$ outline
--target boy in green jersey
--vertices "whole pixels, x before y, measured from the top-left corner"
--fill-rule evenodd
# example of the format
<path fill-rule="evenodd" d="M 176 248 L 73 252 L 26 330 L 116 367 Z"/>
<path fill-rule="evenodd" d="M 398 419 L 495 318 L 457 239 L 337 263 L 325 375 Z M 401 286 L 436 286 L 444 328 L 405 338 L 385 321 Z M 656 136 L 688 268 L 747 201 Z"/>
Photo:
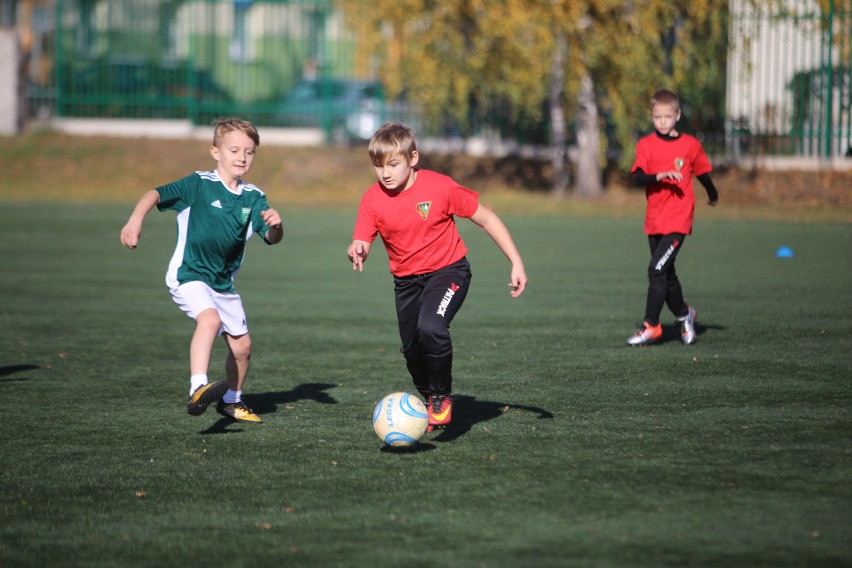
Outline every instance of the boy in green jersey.
<path fill-rule="evenodd" d="M 242 264 L 248 238 L 255 232 L 268 244 L 278 244 L 283 238 L 282 220 L 278 212 L 269 207 L 265 194 L 256 186 L 243 182 L 242 177 L 250 171 L 259 141 L 258 132 L 251 123 L 237 118 L 226 118 L 214 122 L 214 137 L 210 152 L 217 165 L 214 171 L 198 171 L 184 178 L 148 191 L 140 198 L 120 236 L 121 244 L 130 249 L 137 248 L 144 218 L 156 206 L 160 211 L 173 210 L 177 212 L 177 243 L 166 274 L 166 282 L 173 299 L 185 313 L 197 322 L 190 346 L 190 394 L 186 408 L 190 415 L 201 415 L 212 402 L 217 402 L 219 412 L 242 422 L 259 423 L 263 421 L 242 402 L 242 389 L 249 369 L 251 343 L 241 299 L 235 290 L 233 281 Z M 225 366 L 227 381 L 208 382 L 208 369 L 215 338 L 224 335 L 228 350 Z"/>

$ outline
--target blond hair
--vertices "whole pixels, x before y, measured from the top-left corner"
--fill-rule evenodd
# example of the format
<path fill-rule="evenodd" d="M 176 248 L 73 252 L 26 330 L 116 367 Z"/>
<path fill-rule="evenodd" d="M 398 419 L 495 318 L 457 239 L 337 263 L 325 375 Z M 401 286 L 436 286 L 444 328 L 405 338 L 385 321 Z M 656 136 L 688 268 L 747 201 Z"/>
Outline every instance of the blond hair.
<path fill-rule="evenodd" d="M 383 165 L 394 156 L 403 156 L 410 165 L 413 155 L 417 150 L 414 133 L 411 129 L 398 122 L 384 124 L 372 137 L 369 143 L 368 152 L 373 164 L 377 166 Z"/>
<path fill-rule="evenodd" d="M 662 89 L 654 93 L 651 99 L 650 105 L 651 111 L 657 104 L 664 104 L 671 105 L 676 111 L 680 110 L 679 101 L 678 96 L 670 90 Z"/>
<path fill-rule="evenodd" d="M 245 134 L 254 142 L 256 146 L 260 146 L 259 139 L 259 133 L 252 123 L 236 117 L 231 117 L 227 118 L 218 118 L 213 123 L 214 129 L 213 146 L 218 147 L 222 137 L 229 132 L 234 131 L 239 131 Z"/>

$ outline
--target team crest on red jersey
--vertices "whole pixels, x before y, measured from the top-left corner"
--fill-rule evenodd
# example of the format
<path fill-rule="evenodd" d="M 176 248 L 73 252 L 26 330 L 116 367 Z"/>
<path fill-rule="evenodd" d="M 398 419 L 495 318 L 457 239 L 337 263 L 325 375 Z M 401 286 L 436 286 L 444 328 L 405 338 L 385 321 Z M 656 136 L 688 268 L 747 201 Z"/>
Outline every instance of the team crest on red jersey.
<path fill-rule="evenodd" d="M 422 218 L 422 219 L 426 220 L 431 206 L 431 200 L 426 202 L 421 202 L 416 204 L 416 209 L 418 213 Z"/>
<path fill-rule="evenodd" d="M 675 170 L 679 172 L 680 172 L 685 162 L 683 158 L 677 158 L 674 160 Z"/>

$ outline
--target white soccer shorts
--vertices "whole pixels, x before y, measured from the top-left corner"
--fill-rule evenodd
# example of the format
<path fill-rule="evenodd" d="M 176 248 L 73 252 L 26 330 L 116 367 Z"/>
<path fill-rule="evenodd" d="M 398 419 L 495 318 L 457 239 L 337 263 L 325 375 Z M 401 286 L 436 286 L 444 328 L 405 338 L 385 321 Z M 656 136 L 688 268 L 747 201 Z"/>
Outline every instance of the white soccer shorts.
<path fill-rule="evenodd" d="M 214 290 L 205 283 L 198 281 L 192 281 L 170 289 L 173 300 L 190 318 L 196 319 L 198 314 L 207 309 L 216 309 L 222 323 L 218 334 L 226 333 L 233 336 L 241 336 L 248 333 L 246 318 L 240 295 L 235 293 L 221 293 Z"/>

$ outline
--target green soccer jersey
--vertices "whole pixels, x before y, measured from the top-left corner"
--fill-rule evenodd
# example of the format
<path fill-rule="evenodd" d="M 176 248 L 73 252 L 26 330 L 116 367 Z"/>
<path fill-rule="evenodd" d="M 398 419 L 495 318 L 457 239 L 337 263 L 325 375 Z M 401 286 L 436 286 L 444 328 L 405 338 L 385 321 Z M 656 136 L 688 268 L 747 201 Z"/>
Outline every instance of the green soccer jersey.
<path fill-rule="evenodd" d="M 160 196 L 158 207 L 160 211 L 177 210 L 177 242 L 166 276 L 166 283 L 171 289 L 190 281 L 202 281 L 218 292 L 235 292 L 233 281 L 243 262 L 247 240 L 255 231 L 266 241 L 265 235 L 269 227 L 262 221 L 261 212 L 269 208 L 265 194 L 256 186 L 240 182 L 237 193 L 230 190 L 222 181 L 217 172 L 198 172 L 156 189 Z"/>

